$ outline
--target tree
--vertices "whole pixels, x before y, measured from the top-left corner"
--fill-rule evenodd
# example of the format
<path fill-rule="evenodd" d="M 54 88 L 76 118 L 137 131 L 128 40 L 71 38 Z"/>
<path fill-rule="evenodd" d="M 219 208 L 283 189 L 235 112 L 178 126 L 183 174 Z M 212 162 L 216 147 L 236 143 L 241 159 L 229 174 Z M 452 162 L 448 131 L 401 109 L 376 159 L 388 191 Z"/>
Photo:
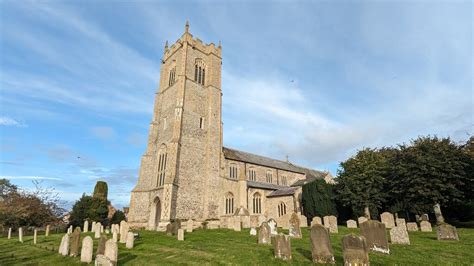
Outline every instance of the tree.
<path fill-rule="evenodd" d="M 113 215 L 110 221 L 110 224 L 121 224 L 119 223 L 123 220 L 126 221 L 126 217 L 124 213 L 122 211 L 118 210 L 113 214 Z"/>
<path fill-rule="evenodd" d="M 319 216 L 321 217 L 329 215 L 337 215 L 335 200 L 335 196 L 333 190 L 333 185 L 327 184 L 324 179 L 319 179 L 307 184 L 302 187 L 302 202 L 304 214 L 310 222 L 314 216 Z"/>
<path fill-rule="evenodd" d="M 344 206 L 351 206 L 355 214 L 364 214 L 370 218 L 370 210 L 374 215 L 387 199 L 387 194 L 385 189 L 387 185 L 387 180 L 386 178 L 388 170 L 387 165 L 387 154 L 373 149 L 367 148 L 359 151 L 355 156 L 340 164 L 340 169 L 338 170 L 337 185 L 337 190 L 338 198 Z"/>
<path fill-rule="evenodd" d="M 94 189 L 93 196 L 95 198 L 100 198 L 106 200 L 107 200 L 108 192 L 108 187 L 106 182 L 104 181 L 97 181 L 97 182 Z"/>
<path fill-rule="evenodd" d="M 17 187 L 16 185 L 12 184 L 11 183 L 8 179 L 0 179 L 0 198 L 5 198 L 8 194 L 12 193 L 16 193 L 18 188 Z"/>
<path fill-rule="evenodd" d="M 58 222 L 64 211 L 64 209 L 59 206 L 59 198 L 52 188 L 43 188 L 40 182 L 36 181 L 32 181 L 36 188 L 32 191 L 27 191 L 19 190 L 7 180 L 2 180 L 2 192 L 3 194 L 0 203 L 0 223 L 7 226 L 16 228 L 20 226 L 44 226 L 45 224 Z M 8 193 L 4 193 L 6 191 L 10 191 Z"/>
<path fill-rule="evenodd" d="M 81 198 L 77 201 L 75 203 L 70 214 L 69 224 L 75 226 L 82 226 L 84 221 L 86 220 L 99 222 L 103 225 L 108 225 L 108 204 L 110 203 L 102 198 L 93 197 L 83 194 Z"/>
<path fill-rule="evenodd" d="M 427 136 L 429 137 L 421 137 L 412 141 L 410 146 L 404 145 L 400 145 L 400 149 L 394 161 L 395 165 L 393 174 L 391 178 L 390 193 L 404 206 L 412 212 L 417 213 L 429 212 L 430 210 L 434 210 L 438 221 L 442 222 L 443 218 L 438 207 L 451 203 L 459 203 L 464 198 L 464 194 L 461 188 L 466 185 L 467 177 L 465 170 L 467 166 L 463 158 L 464 154 L 460 148 L 448 138 L 441 139 Z"/>

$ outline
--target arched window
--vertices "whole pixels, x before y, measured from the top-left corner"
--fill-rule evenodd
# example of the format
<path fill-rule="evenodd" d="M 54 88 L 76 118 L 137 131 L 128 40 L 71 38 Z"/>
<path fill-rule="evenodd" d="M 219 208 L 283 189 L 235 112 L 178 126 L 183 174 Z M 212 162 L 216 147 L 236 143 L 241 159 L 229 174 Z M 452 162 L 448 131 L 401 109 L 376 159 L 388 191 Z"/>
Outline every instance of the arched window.
<path fill-rule="evenodd" d="M 238 177 L 238 169 L 236 165 L 230 165 L 229 170 L 229 177 L 233 179 L 237 179 Z"/>
<path fill-rule="evenodd" d="M 286 204 L 282 202 L 280 202 L 278 206 L 278 216 L 280 217 L 286 214 Z"/>
<path fill-rule="evenodd" d="M 234 197 L 232 193 L 230 192 L 228 192 L 225 196 L 225 214 L 233 214 L 234 212 Z"/>
<path fill-rule="evenodd" d="M 157 181 L 158 187 L 164 186 L 166 171 L 167 157 L 166 146 L 163 145 L 163 146 L 160 150 L 158 158 L 158 183 Z"/>
<path fill-rule="evenodd" d="M 248 179 L 252 181 L 256 181 L 256 173 L 255 169 L 251 167 L 248 171 Z"/>
<path fill-rule="evenodd" d="M 205 85 L 205 66 L 202 60 L 202 59 L 197 58 L 195 62 L 195 70 L 194 79 L 198 84 Z"/>
<path fill-rule="evenodd" d="M 170 72 L 169 77 L 169 86 L 171 86 L 175 83 L 176 71 L 176 67 L 173 67 Z"/>
<path fill-rule="evenodd" d="M 253 195 L 253 213 L 256 214 L 260 214 L 261 212 L 261 196 L 258 192 Z"/>
<path fill-rule="evenodd" d="M 268 183 L 272 183 L 272 173 L 271 171 L 267 171 L 266 174 L 266 182 Z"/>

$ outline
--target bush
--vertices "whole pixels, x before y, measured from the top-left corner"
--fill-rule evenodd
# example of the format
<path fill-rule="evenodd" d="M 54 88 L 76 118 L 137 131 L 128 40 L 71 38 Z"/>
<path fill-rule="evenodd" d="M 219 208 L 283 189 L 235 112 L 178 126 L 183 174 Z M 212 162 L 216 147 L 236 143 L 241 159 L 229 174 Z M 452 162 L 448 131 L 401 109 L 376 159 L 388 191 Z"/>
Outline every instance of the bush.
<path fill-rule="evenodd" d="M 337 216 L 337 212 L 334 191 L 333 193 L 334 186 L 326 183 L 324 179 L 319 179 L 304 185 L 302 189 L 302 198 L 303 212 L 310 222 L 314 216 L 318 216 L 322 217 L 328 215 L 333 215 Z"/>

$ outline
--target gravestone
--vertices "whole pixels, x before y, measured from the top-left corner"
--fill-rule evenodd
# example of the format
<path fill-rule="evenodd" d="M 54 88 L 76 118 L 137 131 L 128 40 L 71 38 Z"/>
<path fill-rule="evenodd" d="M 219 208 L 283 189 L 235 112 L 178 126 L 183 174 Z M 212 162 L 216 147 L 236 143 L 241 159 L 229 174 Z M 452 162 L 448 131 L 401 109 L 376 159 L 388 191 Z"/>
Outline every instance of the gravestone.
<path fill-rule="evenodd" d="M 126 248 L 128 249 L 132 249 L 134 246 L 134 236 L 133 232 L 128 232 L 127 235 L 126 244 Z M 181 228 L 180 230 L 182 230 Z M 116 242 L 115 240 L 114 242 Z"/>
<path fill-rule="evenodd" d="M 429 221 L 429 218 L 428 214 L 422 214 L 421 217 L 421 221 Z"/>
<path fill-rule="evenodd" d="M 111 239 L 109 240 L 107 240 L 105 246 L 105 251 L 104 255 L 115 265 L 117 264 L 118 256 L 118 244 Z"/>
<path fill-rule="evenodd" d="M 251 228 L 250 231 L 250 235 L 256 236 L 257 234 L 257 230 L 255 228 Z"/>
<path fill-rule="evenodd" d="M 456 227 L 453 226 L 448 224 L 443 224 L 436 227 L 437 229 L 437 239 L 440 240 L 454 240 L 459 241 L 459 237 L 457 232 Z"/>
<path fill-rule="evenodd" d="M 62 238 L 61 241 L 59 249 L 58 248 L 58 253 L 64 256 L 67 256 L 69 253 L 69 234 L 65 234 Z"/>
<path fill-rule="evenodd" d="M 366 241 L 363 236 L 357 236 L 353 234 L 349 235 L 345 235 L 342 239 L 342 246 L 344 262 L 344 265 L 348 265 L 367 266 L 369 265 L 369 260 L 368 249 Z"/>
<path fill-rule="evenodd" d="M 184 241 L 184 229 L 178 229 L 177 236 L 178 241 Z"/>
<path fill-rule="evenodd" d="M 127 234 L 129 230 L 129 226 L 127 222 L 123 220 L 120 223 L 120 243 L 125 243 L 126 241 Z M 178 229 L 180 226 L 180 222 L 178 225 Z"/>
<path fill-rule="evenodd" d="M 67 232 L 68 234 L 72 234 L 73 230 L 73 226 L 72 225 L 68 227 Z"/>
<path fill-rule="evenodd" d="M 94 231 L 94 238 L 97 239 L 101 237 L 101 234 L 100 229 L 97 228 L 97 225 L 96 228 Z"/>
<path fill-rule="evenodd" d="M 264 221 L 260 227 L 259 226 L 258 237 L 258 244 L 271 244 L 271 230 L 269 225 L 265 222 Z"/>
<path fill-rule="evenodd" d="M 312 226 L 316 224 L 318 224 L 322 225 L 322 221 L 320 217 L 318 216 L 316 216 L 312 218 L 311 225 Z"/>
<path fill-rule="evenodd" d="M 293 213 L 289 221 L 289 226 L 290 224 L 289 231 L 289 236 L 291 237 L 298 238 L 302 238 L 301 230 L 300 225 L 300 221 L 298 215 L 295 213 Z"/>
<path fill-rule="evenodd" d="M 21 227 L 19 227 L 18 232 L 18 236 L 19 242 L 23 243 L 23 228 Z"/>
<path fill-rule="evenodd" d="M 100 227 L 100 232 L 103 233 L 104 233 L 104 228 L 102 224 Z"/>
<path fill-rule="evenodd" d="M 390 229 L 390 239 L 392 244 L 399 244 L 406 245 L 410 245 L 410 242 L 408 232 L 405 227 L 399 226 L 397 226 Z"/>
<path fill-rule="evenodd" d="M 189 233 L 193 232 L 193 227 L 194 223 L 192 219 L 189 219 L 186 224 L 186 231 Z"/>
<path fill-rule="evenodd" d="M 238 219 L 241 223 L 241 228 L 250 228 L 250 214 L 248 210 L 242 206 L 240 207 L 238 207 L 234 213 L 234 217 L 238 218 Z"/>
<path fill-rule="evenodd" d="M 368 219 L 366 217 L 362 216 L 358 218 L 358 223 L 360 228 L 360 224 L 364 222 L 368 221 Z"/>
<path fill-rule="evenodd" d="M 35 227 L 34 232 L 33 242 L 36 246 L 37 242 L 37 230 Z"/>
<path fill-rule="evenodd" d="M 101 235 L 101 236 L 98 242 L 98 246 L 96 251 L 96 255 L 104 255 L 105 253 L 106 242 L 108 241 L 106 236 L 105 235 Z"/>
<path fill-rule="evenodd" d="M 404 218 L 397 218 L 396 221 L 396 226 L 398 227 L 402 227 L 406 229 L 407 230 L 406 222 Z"/>
<path fill-rule="evenodd" d="M 328 231 L 323 225 L 315 224 L 311 226 L 310 238 L 312 246 L 312 258 L 314 263 L 324 263 L 322 264 L 331 263 L 331 264 L 335 263 L 332 246 L 331 243 Z"/>
<path fill-rule="evenodd" d="M 95 225 L 95 227 L 94 232 L 96 233 L 98 232 L 99 234 L 102 233 L 101 230 L 102 224 L 99 222 L 98 221 Z"/>
<path fill-rule="evenodd" d="M 324 226 L 329 229 L 329 232 L 332 233 L 338 233 L 337 221 L 337 217 L 336 217 L 332 215 L 330 216 L 324 216 L 323 218 L 324 222 Z"/>
<path fill-rule="evenodd" d="M 274 252 L 275 258 L 286 260 L 291 260 L 292 256 L 291 255 L 291 243 L 290 236 L 282 234 L 279 234 L 275 236 L 273 241 L 274 245 Z"/>
<path fill-rule="evenodd" d="M 10 227 L 8 231 L 8 239 L 11 239 L 12 228 Z"/>
<path fill-rule="evenodd" d="M 112 238 L 116 243 L 118 240 L 118 233 L 117 232 L 113 232 L 112 237 Z"/>
<path fill-rule="evenodd" d="M 236 231 L 240 232 L 241 230 L 241 222 L 239 217 L 234 217 L 233 222 L 233 227 L 234 231 Z"/>
<path fill-rule="evenodd" d="M 105 232 L 106 234 L 110 234 L 110 230 L 107 228 L 106 227 Z"/>
<path fill-rule="evenodd" d="M 178 228 L 179 229 L 181 228 L 181 224 L 180 220 L 174 220 L 166 226 L 166 234 L 169 236 L 176 236 L 178 232 Z"/>
<path fill-rule="evenodd" d="M 405 225 L 407 226 L 407 230 L 410 231 L 418 231 L 418 227 L 416 222 L 409 222 Z"/>
<path fill-rule="evenodd" d="M 50 225 L 47 225 L 46 228 L 45 235 L 46 237 L 49 236 L 50 229 Z"/>
<path fill-rule="evenodd" d="M 270 218 L 272 219 L 269 219 L 267 223 L 270 227 L 271 231 L 271 235 L 276 235 L 278 234 L 277 229 L 277 223 L 274 219 Z"/>
<path fill-rule="evenodd" d="M 92 262 L 93 250 L 93 241 L 91 237 L 89 236 L 87 236 L 83 239 L 82 244 L 80 260 L 82 262 L 88 263 Z"/>
<path fill-rule="evenodd" d="M 79 250 L 81 241 L 80 238 L 81 229 L 78 227 L 76 227 L 74 231 L 71 235 L 70 240 L 70 256 L 74 257 L 78 255 L 79 255 Z"/>
<path fill-rule="evenodd" d="M 385 212 L 381 214 L 381 222 L 385 225 L 387 229 L 391 229 L 391 228 L 395 227 L 395 223 L 393 214 L 389 212 Z"/>
<path fill-rule="evenodd" d="M 348 220 L 346 221 L 347 227 L 348 228 L 357 228 L 357 222 L 354 220 Z"/>
<path fill-rule="evenodd" d="M 86 219 L 86 221 L 84 221 L 83 230 L 84 233 L 87 233 L 88 231 L 89 223 Z"/>
<path fill-rule="evenodd" d="M 432 227 L 430 222 L 428 221 L 424 221 L 420 222 L 420 230 L 423 232 L 432 232 Z"/>
<path fill-rule="evenodd" d="M 96 226 L 95 228 L 96 223 L 97 222 L 93 221 L 91 227 L 91 232 L 95 232 L 95 230 Z"/>
<path fill-rule="evenodd" d="M 369 221 L 362 223 L 360 226 L 361 235 L 365 237 L 367 245 L 370 250 L 387 254 L 390 252 L 387 238 L 387 234 L 385 224 L 375 220 L 369 220 Z"/>

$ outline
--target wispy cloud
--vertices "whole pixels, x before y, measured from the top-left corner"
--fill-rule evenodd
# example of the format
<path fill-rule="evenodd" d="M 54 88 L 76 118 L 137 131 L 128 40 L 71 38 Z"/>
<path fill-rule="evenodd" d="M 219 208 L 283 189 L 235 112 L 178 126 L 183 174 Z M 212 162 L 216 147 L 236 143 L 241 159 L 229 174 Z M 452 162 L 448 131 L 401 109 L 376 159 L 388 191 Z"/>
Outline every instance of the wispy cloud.
<path fill-rule="evenodd" d="M 117 136 L 117 134 L 113 128 L 105 126 L 96 126 L 98 127 L 93 127 L 90 129 L 92 134 L 96 137 L 103 140 L 112 140 L 116 138 Z"/>
<path fill-rule="evenodd" d="M 0 125 L 3 126 L 9 126 L 22 127 L 26 127 L 26 124 L 23 123 L 11 118 L 2 116 L 4 117 L 0 117 Z"/>
<path fill-rule="evenodd" d="M 51 177 L 35 176 L 0 176 L 0 178 L 4 179 L 15 180 L 47 180 L 62 181 L 62 179 L 60 178 Z"/>

